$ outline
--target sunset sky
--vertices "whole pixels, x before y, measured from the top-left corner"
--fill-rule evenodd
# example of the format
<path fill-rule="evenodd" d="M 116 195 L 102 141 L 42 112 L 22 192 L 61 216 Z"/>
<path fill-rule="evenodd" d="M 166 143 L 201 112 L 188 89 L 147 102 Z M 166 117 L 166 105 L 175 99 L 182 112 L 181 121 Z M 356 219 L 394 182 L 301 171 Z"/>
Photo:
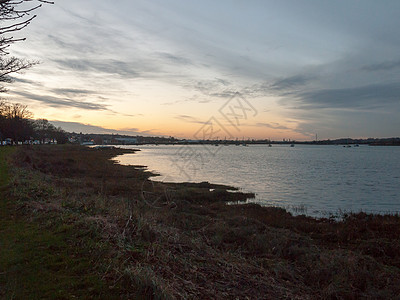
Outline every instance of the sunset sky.
<path fill-rule="evenodd" d="M 117 1 L 95 0 L 55 0 L 55 5 L 46 5 L 36 12 L 39 16 L 19 35 L 26 36 L 28 40 L 13 45 L 10 51 L 15 56 L 40 61 L 40 64 L 15 77 L 15 82 L 9 86 L 8 101 L 25 103 L 37 118 L 45 118 L 69 131 L 79 132 L 163 135 L 194 139 L 205 138 L 258 138 L 312 140 L 317 133 L 319 139 L 346 137 L 384 137 L 399 136 L 400 120 L 400 1 L 297 1 L 229 1 L 121 0 Z"/>

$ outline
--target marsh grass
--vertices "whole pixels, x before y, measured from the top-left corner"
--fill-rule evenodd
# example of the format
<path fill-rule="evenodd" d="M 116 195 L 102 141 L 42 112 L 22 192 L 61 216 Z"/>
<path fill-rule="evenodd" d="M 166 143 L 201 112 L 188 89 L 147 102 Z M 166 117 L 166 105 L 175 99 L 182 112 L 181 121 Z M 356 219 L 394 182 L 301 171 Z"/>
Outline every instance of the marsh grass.
<path fill-rule="evenodd" d="M 148 180 L 150 175 L 137 168 L 117 165 L 109 159 L 126 151 L 119 149 L 98 150 L 75 146 L 45 147 L 21 148 L 14 156 L 13 178 L 9 190 L 24 218 L 31 220 L 46 232 L 61 232 L 81 257 L 90 257 L 86 271 L 81 271 L 88 279 L 95 274 L 101 278 L 100 283 L 93 278 L 93 293 L 102 290 L 101 286 L 111 286 L 113 293 L 125 296 L 134 295 L 149 299 L 242 299 L 289 298 L 293 299 L 322 298 L 330 299 L 383 298 L 396 298 L 400 293 L 400 220 L 398 215 L 346 214 L 340 222 L 332 218 L 318 219 L 304 216 L 293 216 L 283 208 L 263 207 L 256 204 L 233 204 L 252 195 L 229 191 L 231 187 L 213 185 L 209 183 L 193 184 L 153 183 Z"/>
<path fill-rule="evenodd" d="M 10 147 L 6 147 L 2 146 L 1 148 L 0 146 L 0 189 L 4 187 L 8 182 L 9 179 L 8 174 L 7 159 L 14 150 L 14 148 Z"/>
<path fill-rule="evenodd" d="M 111 245 L 104 237 L 100 228 L 107 227 L 104 223 L 98 222 L 96 218 L 86 218 L 87 214 L 83 214 L 85 210 L 81 205 L 67 197 L 64 189 L 54 182 L 54 178 L 50 175 L 34 169 L 28 169 L 13 167 L 9 170 L 4 162 L 4 153 L 8 158 L 13 150 L 3 151 L 0 147 L 1 163 L 1 174 L 9 174 L 3 182 L 8 181 L 10 186 L 0 192 L 0 299 L 69 299 L 76 298 L 119 299 L 123 295 L 135 295 L 133 291 L 128 291 L 119 286 L 120 282 L 114 278 L 104 280 L 110 273 L 106 265 L 118 265 L 118 259 L 114 258 L 115 253 Z"/>

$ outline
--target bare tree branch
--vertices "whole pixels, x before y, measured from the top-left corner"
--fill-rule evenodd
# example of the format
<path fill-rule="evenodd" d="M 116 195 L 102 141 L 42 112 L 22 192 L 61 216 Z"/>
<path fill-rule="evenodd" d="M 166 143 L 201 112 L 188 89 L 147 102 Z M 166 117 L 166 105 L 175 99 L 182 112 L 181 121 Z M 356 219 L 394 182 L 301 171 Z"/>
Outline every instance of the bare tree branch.
<path fill-rule="evenodd" d="M 10 83 L 11 81 L 10 74 L 17 73 L 34 65 L 38 62 L 32 62 L 13 57 L 8 57 L 9 53 L 7 50 L 12 44 L 25 40 L 25 38 L 14 38 L 14 36 L 9 36 L 9 34 L 21 31 L 30 24 L 32 20 L 36 18 L 36 15 L 32 15 L 33 12 L 40 8 L 43 4 L 54 4 L 54 2 L 45 0 L 0 0 L 0 82 Z M 6 91 L 5 87 L 0 85 L 0 93 Z M 29 6 L 25 5 L 31 3 L 32 5 Z"/>

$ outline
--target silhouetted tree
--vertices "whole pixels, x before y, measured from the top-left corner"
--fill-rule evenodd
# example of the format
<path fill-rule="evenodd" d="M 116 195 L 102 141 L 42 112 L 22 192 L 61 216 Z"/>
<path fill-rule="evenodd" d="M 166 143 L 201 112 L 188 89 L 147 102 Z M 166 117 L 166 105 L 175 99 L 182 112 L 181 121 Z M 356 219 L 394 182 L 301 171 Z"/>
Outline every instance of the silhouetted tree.
<path fill-rule="evenodd" d="M 34 135 L 36 139 L 40 140 L 43 144 L 44 143 L 46 139 L 52 140 L 56 140 L 57 142 L 58 143 L 63 144 L 67 142 L 68 140 L 67 136 L 64 130 L 63 130 L 59 127 L 57 128 L 47 120 L 45 119 L 40 119 L 32 121 L 34 131 Z"/>
<path fill-rule="evenodd" d="M 57 142 L 59 144 L 66 144 L 68 141 L 68 137 L 65 131 L 60 127 L 58 127 L 54 133 L 54 138 Z"/>
<path fill-rule="evenodd" d="M 11 82 L 10 74 L 16 73 L 30 67 L 36 63 L 32 62 L 26 60 L 14 57 L 9 57 L 8 49 L 13 43 L 25 40 L 25 38 L 16 38 L 11 34 L 23 29 L 30 24 L 30 22 L 37 16 L 32 13 L 43 5 L 41 3 L 54 3 L 46 0 L 0 0 L 0 83 L 3 83 Z M 1 84 L 0 87 L 0 92 L 4 92 L 6 91 L 5 87 Z"/>
<path fill-rule="evenodd" d="M 63 144 L 67 142 L 68 138 L 64 130 L 58 126 L 58 128 L 45 119 L 32 120 L 32 113 L 27 108 L 27 106 L 17 103 L 9 103 L 5 101 L 0 101 L 0 141 L 10 137 L 15 142 L 23 142 L 27 140 L 38 139 L 43 143 L 47 140 L 56 140 L 58 143 Z"/>
<path fill-rule="evenodd" d="M 6 138 L 4 130 L 6 121 L 5 112 L 5 107 L 6 103 L 4 101 L 0 101 L 0 142 L 4 139 Z"/>
<path fill-rule="evenodd" d="M 26 107 L 28 106 L 17 103 L 13 103 L 11 104 L 1 100 L 0 105 L 0 130 L 2 139 L 7 138 L 11 138 L 15 142 L 29 140 L 33 136 L 34 132 L 31 120 L 32 114 Z"/>

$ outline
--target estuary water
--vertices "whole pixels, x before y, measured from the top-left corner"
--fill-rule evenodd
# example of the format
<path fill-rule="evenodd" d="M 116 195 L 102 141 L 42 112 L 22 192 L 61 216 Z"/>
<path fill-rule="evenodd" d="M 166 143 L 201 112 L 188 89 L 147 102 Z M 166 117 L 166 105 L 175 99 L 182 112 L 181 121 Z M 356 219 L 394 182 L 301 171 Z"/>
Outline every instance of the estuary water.
<path fill-rule="evenodd" d="M 115 158 L 122 164 L 147 166 L 149 170 L 161 175 L 152 180 L 171 182 L 199 182 L 206 181 L 234 186 L 244 191 L 256 193 L 256 198 L 248 200 L 263 205 L 284 207 L 290 211 L 315 216 L 321 216 L 343 212 L 356 212 L 393 213 L 400 212 L 400 147 L 364 146 L 357 147 L 300 145 L 293 147 L 286 145 L 257 145 L 241 146 L 231 145 L 227 146 L 197 145 L 144 145 L 142 146 L 124 146 L 124 148 L 133 148 L 142 150 L 133 154 L 126 154 Z"/>

